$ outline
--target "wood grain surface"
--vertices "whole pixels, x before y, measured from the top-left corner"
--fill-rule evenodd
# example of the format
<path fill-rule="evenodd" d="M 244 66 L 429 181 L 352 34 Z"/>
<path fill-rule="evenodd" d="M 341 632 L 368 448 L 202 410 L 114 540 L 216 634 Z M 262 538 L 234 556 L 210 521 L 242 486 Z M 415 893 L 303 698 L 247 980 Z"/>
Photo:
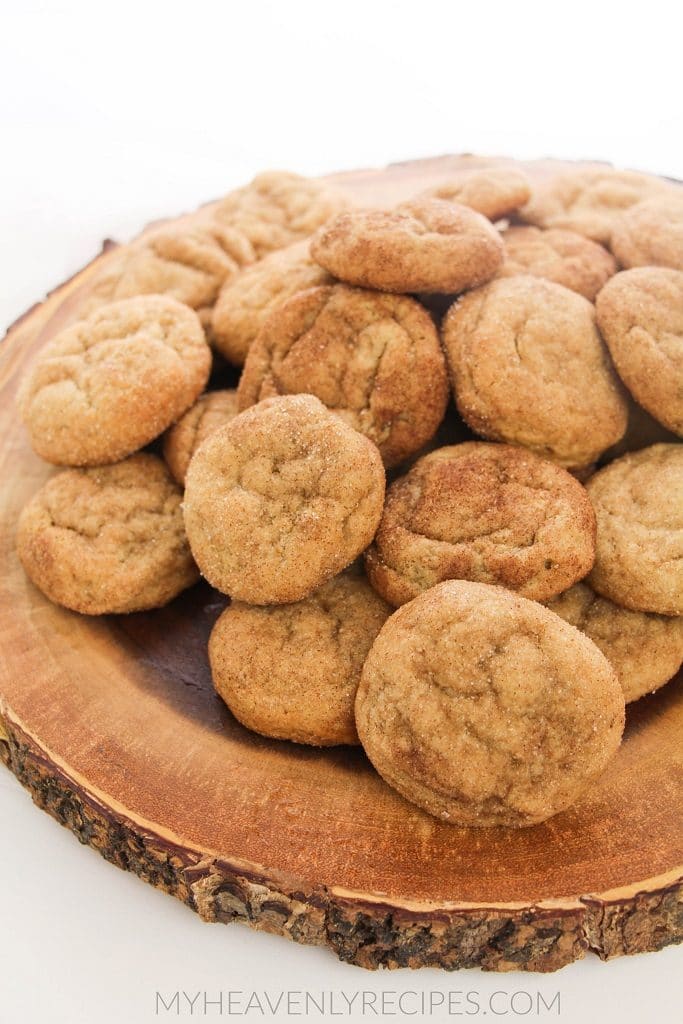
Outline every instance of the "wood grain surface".
<path fill-rule="evenodd" d="M 24 503 L 52 471 L 32 453 L 13 406 L 18 381 L 35 351 L 65 323 L 109 253 L 104 254 L 15 323 L 2 346 L 0 376 L 0 756 L 43 808 L 113 862 L 185 901 L 207 920 L 241 921 L 300 941 L 330 946 L 342 959 L 368 967 L 423 966 L 553 970 L 593 949 L 602 957 L 660 948 L 683 937 L 683 840 L 681 822 L 683 706 L 680 679 L 630 707 L 624 744 L 603 778 L 577 807 L 529 830 L 463 830 L 440 823 L 403 800 L 380 780 L 360 750 L 343 748 L 321 751 L 264 739 L 240 727 L 212 690 L 206 651 L 207 636 L 226 600 L 202 583 L 156 613 L 90 619 L 53 606 L 25 579 L 13 547 L 16 519 Z M 363 202 L 391 204 L 481 161 L 471 157 L 445 157 L 372 171 L 341 174 L 332 179 Z M 535 179 L 562 166 L 548 161 L 525 166 Z"/>

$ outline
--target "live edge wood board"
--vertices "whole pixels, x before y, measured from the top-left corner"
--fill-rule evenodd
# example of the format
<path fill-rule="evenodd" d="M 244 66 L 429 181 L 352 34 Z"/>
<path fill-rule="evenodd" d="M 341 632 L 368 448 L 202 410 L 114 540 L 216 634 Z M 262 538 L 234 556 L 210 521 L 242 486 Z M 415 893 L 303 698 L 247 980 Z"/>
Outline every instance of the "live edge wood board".
<path fill-rule="evenodd" d="M 63 324 L 109 254 L 105 252 L 16 323 L 2 345 L 0 377 L 0 757 L 41 807 L 110 861 L 182 900 L 208 921 L 240 921 L 302 942 L 329 946 L 343 960 L 366 967 L 433 966 L 552 971 L 594 950 L 602 958 L 660 948 L 683 937 L 681 804 L 683 711 L 680 679 L 629 708 L 625 743 L 601 782 L 579 806 L 538 827 L 522 830 L 460 830 L 441 824 L 404 801 L 379 779 L 359 749 L 317 750 L 262 739 L 240 727 L 213 692 L 206 655 L 207 636 L 226 600 L 201 583 L 161 612 L 89 620 L 51 605 L 25 578 L 13 549 L 19 509 L 51 472 L 31 451 L 13 406 L 18 380 L 39 346 Z M 344 173 L 332 179 L 364 202 L 391 204 L 480 161 L 471 157 L 443 157 L 371 171 Z M 548 161 L 526 166 L 534 179 L 559 167 Z"/>

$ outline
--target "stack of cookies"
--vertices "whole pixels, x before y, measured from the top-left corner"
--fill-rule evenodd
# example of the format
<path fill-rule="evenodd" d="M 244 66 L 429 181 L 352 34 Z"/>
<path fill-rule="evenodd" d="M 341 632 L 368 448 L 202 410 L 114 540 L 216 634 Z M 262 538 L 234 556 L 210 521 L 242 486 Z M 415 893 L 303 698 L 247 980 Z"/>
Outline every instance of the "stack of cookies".
<path fill-rule="evenodd" d="M 83 299 L 79 318 L 46 344 L 21 390 L 20 409 L 36 453 L 62 468 L 28 503 L 18 525 L 18 551 L 28 576 L 53 601 L 84 614 L 124 613 L 160 607 L 202 576 L 231 600 L 209 638 L 209 659 L 216 689 L 240 722 L 265 736 L 320 746 L 361 743 L 378 772 L 404 797 L 445 821 L 464 826 L 531 826 L 572 805 L 600 774 L 621 743 L 626 705 L 675 677 L 683 657 L 683 190 L 650 176 L 593 168 L 549 177 L 536 187 L 510 163 L 482 171 L 466 171 L 393 209 L 355 209 L 343 194 L 293 174 L 268 173 L 194 217 L 150 233 L 115 253 Z M 240 368 L 237 387 L 217 387 L 224 365 Z"/>

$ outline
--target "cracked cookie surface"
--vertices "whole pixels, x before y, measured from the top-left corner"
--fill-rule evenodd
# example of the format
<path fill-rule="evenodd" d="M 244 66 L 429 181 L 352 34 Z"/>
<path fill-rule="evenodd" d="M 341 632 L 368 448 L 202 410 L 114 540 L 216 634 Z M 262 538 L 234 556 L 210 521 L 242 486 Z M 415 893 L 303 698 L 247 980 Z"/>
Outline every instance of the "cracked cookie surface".
<path fill-rule="evenodd" d="M 331 284 L 333 278 L 310 257 L 308 241 L 303 241 L 269 254 L 225 284 L 214 307 L 211 326 L 211 338 L 213 346 L 235 365 L 243 365 L 251 346 L 268 317 L 291 296 L 300 291 L 320 285 Z"/>
<path fill-rule="evenodd" d="M 60 465 L 85 466 L 116 462 L 152 441 L 191 406 L 206 385 L 212 359 L 199 319 L 191 309 L 171 298 L 154 295 L 123 300 L 101 308 L 84 320 L 65 328 L 43 347 L 23 383 L 19 395 L 20 411 L 35 451 L 47 461 Z"/>
<path fill-rule="evenodd" d="M 477 442 L 468 442 L 436 450 L 417 461 L 407 474 L 392 483 L 388 490 L 384 511 L 374 542 L 366 554 L 367 573 L 376 590 L 394 605 L 402 605 L 428 588 L 447 579 L 463 579 L 505 586 L 529 598 L 546 601 L 586 575 L 592 566 L 595 552 L 595 517 L 585 489 L 566 471 L 520 448 Z"/>
<path fill-rule="evenodd" d="M 391 210 L 358 210 L 342 214 L 320 229 L 311 242 L 311 255 L 333 276 L 350 284 L 389 292 L 456 293 L 483 283 L 495 275 L 503 262 L 503 244 L 499 234 L 487 219 L 468 207 L 440 199 L 417 199 Z"/>
<path fill-rule="evenodd" d="M 186 539 L 181 508 L 182 495 L 161 459 L 149 454 L 138 454 L 114 465 L 95 468 L 63 470 L 51 478 L 28 503 L 20 517 L 17 536 L 17 550 L 24 569 L 38 588 L 51 600 L 74 611 L 92 615 L 124 613 L 161 607 L 200 578 Z"/>
<path fill-rule="evenodd" d="M 177 483 L 184 486 L 188 466 L 194 453 L 203 441 L 219 427 L 230 421 L 238 413 L 237 394 L 234 388 L 203 393 L 190 409 L 164 434 L 163 449 L 164 459 Z"/>
<path fill-rule="evenodd" d="M 683 271 L 683 189 L 670 196 L 647 200 L 632 207 L 615 224 L 611 239 L 611 248 L 620 264 L 626 268 L 650 266 L 668 267 Z"/>
<path fill-rule="evenodd" d="M 624 697 L 615 674 L 605 657 L 587 637 L 542 606 L 496 586 L 452 580 L 436 586 L 398 610 L 382 628 L 367 657 L 356 699 L 356 721 L 360 740 L 378 772 L 407 799 L 450 824 L 483 827 L 500 825 L 523 826 L 538 823 L 570 806 L 585 792 L 618 748 L 624 724 Z"/>
<path fill-rule="evenodd" d="M 513 167 L 492 168 L 467 171 L 455 176 L 447 181 L 424 192 L 419 198 L 436 198 L 458 203 L 474 210 L 493 222 L 509 216 L 521 207 L 530 199 L 531 191 L 529 180 L 523 172 Z"/>
<path fill-rule="evenodd" d="M 591 477 L 586 486 L 596 513 L 597 523 L 596 562 L 587 582 L 600 594 L 625 608 L 668 615 L 683 615 L 683 446 L 676 444 L 657 444 L 619 458 Z"/>
<path fill-rule="evenodd" d="M 351 202 L 344 193 L 321 182 L 283 171 L 270 171 L 259 174 L 247 185 L 228 194 L 215 206 L 214 215 L 217 220 L 242 233 L 253 248 L 258 258 L 308 237 L 323 224 L 349 206 Z"/>
<path fill-rule="evenodd" d="M 617 673 L 627 704 L 659 688 L 675 677 L 683 662 L 683 617 L 661 615 L 630 610 L 598 595 L 586 583 L 579 583 L 547 604 L 548 608 L 587 635 L 601 650 Z"/>
<path fill-rule="evenodd" d="M 230 227 L 198 220 L 194 223 L 161 228 L 118 250 L 93 285 L 82 305 L 82 313 L 86 314 L 105 304 L 122 299 L 151 294 L 162 294 L 176 299 L 197 311 L 203 323 L 208 323 L 212 307 L 224 282 L 237 274 L 240 268 L 253 262 L 256 256 L 248 240 L 239 232 Z"/>
<path fill-rule="evenodd" d="M 505 261 L 498 276 L 529 275 L 549 280 L 575 291 L 592 301 L 606 282 L 616 271 L 616 263 L 612 255 L 601 245 L 575 232 L 558 229 L 542 229 L 531 226 L 514 226 L 505 231 L 502 236 L 505 247 Z"/>
<path fill-rule="evenodd" d="M 573 230 L 594 240 L 609 245 L 614 228 L 624 211 L 647 198 L 661 194 L 674 194 L 675 187 L 654 176 L 637 172 L 618 170 L 608 167 L 582 169 L 554 176 L 547 181 L 536 185 L 529 203 L 520 210 L 520 217 L 524 222 L 545 228 L 557 228 Z"/>
<path fill-rule="evenodd" d="M 448 381 L 444 357 L 433 321 L 421 305 L 411 298 L 338 285 L 317 287 L 293 296 L 268 319 L 250 350 L 238 388 L 241 410 L 263 399 L 283 394 L 312 393 L 341 418 L 376 444 L 387 466 L 395 465 L 419 449 L 434 435 L 444 416 L 448 399 Z"/>
<path fill-rule="evenodd" d="M 354 718 L 354 701 L 364 661 L 374 639 L 392 610 L 372 589 L 364 577 L 350 570 L 332 579 L 302 601 L 287 605 L 258 607 L 233 602 L 217 620 L 208 645 L 214 686 L 237 719 L 246 727 L 270 737 L 320 746 L 359 743 Z"/>
<path fill-rule="evenodd" d="M 601 292 L 596 303 L 597 321 L 619 375 L 635 399 L 661 424 L 674 433 L 683 436 L 683 272 L 662 267 L 643 267 L 625 271 L 615 276 Z"/>
<path fill-rule="evenodd" d="M 184 508 L 186 527 L 192 551 L 203 574 L 212 585 L 237 600 L 259 605 L 298 602 L 350 564 L 372 540 L 381 516 L 385 484 L 384 470 L 377 446 L 331 413 L 312 395 L 297 395 L 267 400 L 242 413 L 208 437 L 192 459 L 187 475 Z"/>
<path fill-rule="evenodd" d="M 558 284 L 529 276 L 498 279 L 462 297 L 450 308 L 441 330 L 457 406 L 464 420 L 480 436 L 526 447 L 568 468 L 576 469 L 592 464 L 602 452 L 621 438 L 627 426 L 627 403 L 596 325 L 594 307 L 585 298 Z"/>

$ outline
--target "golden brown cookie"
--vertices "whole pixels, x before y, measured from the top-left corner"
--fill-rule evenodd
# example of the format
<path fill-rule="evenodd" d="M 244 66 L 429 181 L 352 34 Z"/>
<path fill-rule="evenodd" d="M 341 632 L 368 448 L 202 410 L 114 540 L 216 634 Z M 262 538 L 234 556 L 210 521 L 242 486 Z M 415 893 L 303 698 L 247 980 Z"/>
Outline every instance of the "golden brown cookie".
<path fill-rule="evenodd" d="M 85 319 L 65 328 L 42 348 L 20 391 L 20 411 L 35 451 L 47 461 L 60 465 L 85 466 L 116 462 L 152 441 L 191 406 L 206 385 L 212 358 L 199 319 L 191 309 L 171 298 L 154 295 L 123 300 L 101 308 Z"/>
<path fill-rule="evenodd" d="M 332 278 L 310 257 L 309 244 L 306 240 L 271 253 L 243 271 L 224 285 L 213 311 L 211 330 L 212 345 L 234 365 L 242 365 L 252 344 L 266 320 L 280 305 L 297 292 L 320 285 L 332 284 Z"/>
<path fill-rule="evenodd" d="M 670 267 L 683 272 L 683 188 L 676 193 L 644 201 L 630 208 L 615 223 L 611 238 L 611 248 L 619 263 L 625 268 L 652 266 Z"/>
<path fill-rule="evenodd" d="M 376 538 L 366 554 L 367 573 L 375 589 L 393 605 L 401 605 L 428 588 L 447 579 L 464 579 L 505 586 L 535 600 L 547 600 L 583 577 L 592 567 L 595 551 L 595 515 L 585 490 L 567 471 L 527 451 L 505 445 L 469 442 L 436 450 L 417 461 L 407 474 L 390 485 Z"/>
<path fill-rule="evenodd" d="M 593 475 L 586 485 L 596 513 L 597 523 L 596 561 L 588 581 L 599 594 L 626 608 L 666 615 L 683 615 L 683 445 L 659 444 L 624 456 Z"/>
<path fill-rule="evenodd" d="M 234 389 L 205 392 L 190 409 L 165 434 L 163 444 L 163 456 L 176 482 L 184 486 L 187 469 L 194 453 L 203 441 L 219 427 L 230 421 L 238 413 L 237 394 Z"/>
<path fill-rule="evenodd" d="M 499 276 L 529 275 L 546 279 L 577 292 L 592 301 L 606 282 L 616 271 L 616 263 L 611 254 L 602 246 L 575 232 L 557 229 L 544 230 L 531 226 L 515 226 L 504 232 L 505 260 Z"/>
<path fill-rule="evenodd" d="M 674 677 L 683 663 L 683 617 L 673 617 L 628 610 L 596 594 L 586 583 L 578 583 L 546 606 L 556 614 L 587 635 L 601 650 L 617 673 L 627 704 L 658 689 Z"/>
<path fill-rule="evenodd" d="M 568 468 L 587 466 L 624 434 L 627 420 L 626 402 L 595 324 L 594 307 L 585 298 L 555 283 L 528 276 L 499 279 L 460 298 L 449 310 L 443 325 L 443 340 L 458 408 L 465 421 L 481 436 L 523 446 Z"/>
<path fill-rule="evenodd" d="M 487 219 L 467 207 L 440 199 L 423 199 L 404 204 L 394 210 L 357 210 L 339 215 L 316 234 L 311 243 L 311 255 L 332 275 L 350 284 L 392 292 L 457 293 L 489 280 L 498 272 L 503 260 L 503 245 L 499 234 Z"/>
<path fill-rule="evenodd" d="M 598 242 L 609 244 L 614 226 L 624 211 L 645 199 L 663 193 L 673 194 L 673 186 L 654 176 L 631 171 L 617 170 L 608 166 L 579 169 L 554 176 L 535 186 L 531 199 L 518 214 L 524 222 L 547 228 L 570 229 Z"/>
<path fill-rule="evenodd" d="M 237 600 L 253 604 L 276 604 L 300 601 L 351 563 L 372 540 L 381 516 L 385 484 L 384 471 L 377 447 L 333 414 L 312 395 L 298 395 L 266 400 L 241 414 L 209 436 L 192 458 L 187 475 L 184 505 L 186 529 L 194 557 L 208 582 Z"/>
<path fill-rule="evenodd" d="M 95 281 L 81 308 L 84 315 L 104 304 L 141 295 L 162 294 L 172 297 L 196 310 L 203 322 L 209 319 L 211 309 L 224 282 L 232 277 L 244 266 L 254 261 L 255 254 L 248 240 L 239 232 L 226 225 L 208 222 L 204 219 L 181 225 L 167 227 L 146 235 L 118 251 Z"/>
<path fill-rule="evenodd" d="M 529 180 L 522 171 L 514 167 L 509 166 L 466 171 L 439 185 L 424 192 L 420 198 L 437 198 L 457 203 L 475 210 L 491 221 L 496 221 L 509 216 L 530 200 L 531 192 Z"/>
<path fill-rule="evenodd" d="M 622 272 L 614 277 L 599 294 L 596 306 L 598 325 L 620 376 L 637 402 L 664 426 L 678 435 L 683 435 L 683 272 L 662 267 L 641 267 Z"/>
<path fill-rule="evenodd" d="M 356 721 L 360 740 L 378 772 L 407 799 L 450 824 L 479 827 L 533 825 L 569 807 L 589 788 L 619 747 L 624 721 L 624 697 L 615 674 L 605 657 L 587 637 L 542 606 L 496 586 L 452 580 L 436 586 L 397 611 L 382 628 L 366 659 L 356 700 Z"/>
<path fill-rule="evenodd" d="M 364 660 L 376 636 L 392 609 L 376 594 L 362 576 L 349 571 L 330 580 L 304 600 L 286 605 L 259 607 L 233 602 L 218 619 L 209 640 L 209 655 L 215 688 L 238 720 L 248 728 L 266 736 L 318 746 L 359 743 L 354 720 L 354 701 Z"/>
<path fill-rule="evenodd" d="M 228 194 L 214 207 L 214 215 L 219 222 L 226 224 L 242 233 L 252 246 L 258 258 L 308 237 L 322 225 L 350 205 L 350 201 L 344 193 L 321 182 L 287 172 L 271 171 L 259 174 L 246 186 Z"/>
<path fill-rule="evenodd" d="M 336 285 L 319 287 L 295 294 L 269 317 L 249 352 L 237 393 L 242 410 L 265 398 L 286 394 L 312 393 L 354 428 L 376 443 L 387 466 L 395 465 L 416 451 L 433 436 L 443 418 L 449 395 L 447 372 L 436 328 L 429 314 L 412 298 Z"/>
<path fill-rule="evenodd" d="M 83 614 L 94 615 L 140 611 L 163 606 L 199 578 L 185 535 L 181 507 L 182 495 L 163 462 L 155 456 L 142 453 L 111 466 L 65 470 L 50 478 L 23 510 L 18 525 L 17 550 L 24 569 L 35 585 L 52 601 Z"/>

